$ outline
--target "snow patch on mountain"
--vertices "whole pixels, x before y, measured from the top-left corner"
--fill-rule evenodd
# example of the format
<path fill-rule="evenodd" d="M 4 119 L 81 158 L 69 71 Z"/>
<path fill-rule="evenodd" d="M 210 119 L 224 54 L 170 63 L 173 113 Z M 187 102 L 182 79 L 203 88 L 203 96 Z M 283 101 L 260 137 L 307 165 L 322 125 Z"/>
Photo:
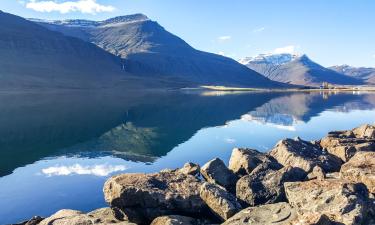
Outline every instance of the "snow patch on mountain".
<path fill-rule="evenodd" d="M 254 57 L 246 57 L 242 59 L 239 60 L 240 63 L 246 65 L 250 63 L 263 63 L 275 65 L 280 65 L 288 63 L 296 59 L 301 56 L 297 54 L 282 53 L 280 54 L 260 54 Z"/>

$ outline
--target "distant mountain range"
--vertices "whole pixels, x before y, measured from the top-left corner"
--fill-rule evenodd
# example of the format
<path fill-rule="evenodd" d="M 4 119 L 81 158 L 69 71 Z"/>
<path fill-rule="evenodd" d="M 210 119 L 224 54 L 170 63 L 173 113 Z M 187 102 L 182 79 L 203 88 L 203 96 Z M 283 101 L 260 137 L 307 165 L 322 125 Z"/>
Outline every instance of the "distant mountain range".
<path fill-rule="evenodd" d="M 340 73 L 359 79 L 360 79 L 369 84 L 375 84 L 375 68 L 363 67 L 354 67 L 347 65 L 342 65 L 338 66 L 333 66 L 328 68 L 330 69 Z"/>
<path fill-rule="evenodd" d="M 348 76 L 342 73 L 322 66 L 313 61 L 307 55 L 297 55 L 285 53 L 283 54 L 262 54 L 255 57 L 247 57 L 238 61 L 253 70 L 254 70 L 272 80 L 285 83 L 310 86 L 319 86 L 324 82 L 340 85 L 357 85 L 365 83 L 356 77 L 352 76 Z"/>
<path fill-rule="evenodd" d="M 76 20 L 50 21 L 35 19 L 29 19 L 51 30 L 60 32 L 67 36 L 75 37 L 87 42 L 93 43 L 106 51 L 122 58 L 122 65 L 125 71 L 135 75 L 147 78 L 157 78 L 175 79 L 189 82 L 193 85 L 217 85 L 234 86 L 257 87 L 280 87 L 285 85 L 272 81 L 232 59 L 218 55 L 200 51 L 193 48 L 180 38 L 167 31 L 156 22 L 151 20 L 143 14 L 134 14 L 136 15 L 123 16 L 101 21 Z"/>

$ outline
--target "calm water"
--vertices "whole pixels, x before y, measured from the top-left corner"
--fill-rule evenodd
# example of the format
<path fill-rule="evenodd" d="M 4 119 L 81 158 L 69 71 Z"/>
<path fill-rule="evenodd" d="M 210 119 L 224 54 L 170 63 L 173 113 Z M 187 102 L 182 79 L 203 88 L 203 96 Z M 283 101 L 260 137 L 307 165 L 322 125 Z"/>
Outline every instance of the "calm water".
<path fill-rule="evenodd" d="M 363 93 L 332 94 L 312 93 L 269 93 L 227 94 L 212 92 L 200 93 L 196 92 L 184 93 L 134 94 L 92 93 L 76 92 L 67 94 L 0 94 L 0 224 L 16 222 L 35 215 L 47 216 L 60 209 L 65 208 L 89 211 L 106 205 L 103 199 L 102 188 L 103 184 L 108 177 L 117 173 L 136 172 L 151 172 L 166 168 L 174 168 L 182 166 L 185 162 L 190 161 L 202 164 L 216 156 L 228 161 L 232 147 L 251 147 L 265 152 L 282 138 L 299 136 L 305 139 L 319 139 L 331 130 L 348 129 L 362 124 L 375 122 L 375 94 Z"/>

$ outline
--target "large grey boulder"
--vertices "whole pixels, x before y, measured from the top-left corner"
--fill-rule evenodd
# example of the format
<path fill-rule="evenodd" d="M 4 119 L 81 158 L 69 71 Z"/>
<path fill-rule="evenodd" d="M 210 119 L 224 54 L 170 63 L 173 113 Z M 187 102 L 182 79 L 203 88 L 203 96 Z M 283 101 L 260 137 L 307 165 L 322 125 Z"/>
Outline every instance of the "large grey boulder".
<path fill-rule="evenodd" d="M 334 172 L 339 171 L 342 163 L 339 158 L 324 151 L 317 145 L 311 143 L 298 138 L 294 140 L 292 139 L 286 139 L 279 141 L 275 147 L 271 150 L 269 154 L 277 160 L 281 164 L 284 166 L 288 166 L 300 168 L 308 173 L 312 171 L 315 166 L 319 166 L 326 172 Z"/>
<path fill-rule="evenodd" d="M 291 221 L 295 220 L 298 217 L 295 211 L 288 203 L 282 202 L 283 203 L 268 204 L 255 207 L 250 207 L 243 210 L 238 213 L 222 224 L 223 225 L 250 225 L 248 224 L 255 225 L 291 225 Z"/>
<path fill-rule="evenodd" d="M 82 212 L 74 210 L 61 210 L 57 212 L 51 216 L 41 221 L 38 225 L 95 225 L 93 224 L 102 225 L 108 225 L 112 224 L 121 225 L 137 225 L 126 221 L 122 221 L 116 218 L 114 214 L 110 208 L 104 208 L 102 209 L 96 210 L 90 213 L 86 214 Z"/>
<path fill-rule="evenodd" d="M 374 133 L 375 131 L 375 127 L 370 125 L 364 125 L 359 127 L 352 130 L 344 131 L 339 131 L 329 132 L 327 136 L 323 138 L 320 142 L 321 147 L 325 149 L 330 153 L 339 157 L 342 161 L 346 162 L 352 157 L 353 157 L 356 152 L 363 151 L 375 151 L 375 137 Z"/>
<path fill-rule="evenodd" d="M 202 198 L 213 212 L 215 214 L 221 219 L 225 221 L 242 209 L 240 204 L 237 201 L 235 196 L 228 192 L 222 187 L 218 185 L 206 182 L 201 186 L 200 193 L 201 198 Z"/>
<path fill-rule="evenodd" d="M 315 213 L 325 214 L 333 221 L 337 223 L 350 224 L 361 224 L 365 222 L 368 210 L 368 192 L 365 186 L 366 185 L 353 183 L 344 180 L 332 179 L 326 179 L 322 181 L 316 180 L 301 182 L 288 182 L 284 184 L 287 198 L 289 203 L 298 210 L 298 213 L 302 215 L 306 214 Z"/>
<path fill-rule="evenodd" d="M 343 164 L 340 171 L 340 175 L 343 179 L 351 181 L 357 183 L 364 183 L 368 189 L 371 193 L 375 193 L 375 152 L 357 152 L 347 163 Z"/>
<path fill-rule="evenodd" d="M 200 223 L 198 220 L 193 218 L 184 216 L 176 215 L 170 215 L 166 216 L 163 216 L 155 218 L 150 225 L 199 225 Z"/>
<path fill-rule="evenodd" d="M 233 191 L 235 187 L 236 182 L 238 178 L 237 177 L 232 171 L 227 168 L 225 164 L 221 159 L 217 158 L 216 158 L 212 160 L 211 160 L 201 167 L 201 172 L 202 176 L 206 179 L 206 181 L 211 183 L 215 183 L 225 188 L 229 191 Z"/>
<path fill-rule="evenodd" d="M 266 154 L 253 149 L 234 148 L 231 155 L 228 168 L 236 174 L 236 175 L 241 176 L 249 174 L 259 165 L 266 162 L 274 163 L 276 167 L 277 162 L 271 157 Z"/>
<path fill-rule="evenodd" d="M 300 181 L 305 179 L 306 173 L 302 169 L 289 167 L 285 167 L 279 170 L 274 170 L 267 167 L 265 169 L 261 164 L 249 175 L 244 176 L 237 181 L 236 188 L 236 194 L 237 198 L 241 200 L 243 205 L 248 206 L 254 206 L 262 204 L 269 204 L 278 202 L 285 201 L 284 182 L 291 181 Z"/>
<path fill-rule="evenodd" d="M 44 218 L 39 216 L 35 216 L 30 219 L 26 221 L 21 222 L 16 224 L 11 224 L 14 225 L 36 225 L 40 223 Z"/>
<path fill-rule="evenodd" d="M 164 172 L 149 174 L 123 174 L 112 177 L 104 184 L 104 194 L 106 202 L 112 206 L 120 209 L 128 216 L 128 220 L 137 223 L 151 221 L 157 217 L 164 215 L 173 214 L 194 215 L 202 213 L 207 207 L 203 200 L 199 197 L 199 192 L 201 184 L 199 180 L 194 176 L 183 174 L 177 171 L 168 171 Z"/>

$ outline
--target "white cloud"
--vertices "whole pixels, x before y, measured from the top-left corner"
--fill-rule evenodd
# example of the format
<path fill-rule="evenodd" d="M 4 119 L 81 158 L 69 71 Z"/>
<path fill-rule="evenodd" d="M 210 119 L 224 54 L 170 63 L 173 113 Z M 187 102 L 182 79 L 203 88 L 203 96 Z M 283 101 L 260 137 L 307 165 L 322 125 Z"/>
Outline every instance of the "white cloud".
<path fill-rule="evenodd" d="M 265 27 L 259 27 L 261 28 L 257 28 L 253 30 L 253 33 L 259 33 L 265 30 Z"/>
<path fill-rule="evenodd" d="M 296 52 L 296 46 L 292 45 L 288 45 L 290 46 L 280 47 L 282 48 L 276 48 L 273 52 L 273 54 L 280 54 L 284 53 L 295 54 Z"/>
<path fill-rule="evenodd" d="M 112 173 L 115 172 L 123 171 L 127 169 L 126 166 L 122 165 L 113 166 L 104 164 L 100 165 L 87 166 L 83 166 L 79 164 L 74 164 L 76 165 L 68 166 L 58 166 L 50 167 L 43 169 L 42 168 L 42 173 L 48 176 L 65 176 L 74 174 L 83 175 L 84 175 L 107 176 Z"/>
<path fill-rule="evenodd" d="M 224 42 L 228 41 L 233 37 L 229 36 L 221 36 L 217 38 L 219 42 Z"/>
<path fill-rule="evenodd" d="M 108 5 L 102 5 L 96 2 L 96 0 L 84 0 L 72 1 L 58 2 L 50 0 L 48 1 L 31 0 L 26 4 L 26 8 L 27 8 L 40 12 L 58 12 L 62 14 L 64 14 L 72 12 L 78 12 L 88 14 L 94 14 L 104 12 L 111 12 L 115 10 L 114 6 Z"/>
<path fill-rule="evenodd" d="M 375 58 L 375 54 L 374 53 L 373 58 Z"/>

